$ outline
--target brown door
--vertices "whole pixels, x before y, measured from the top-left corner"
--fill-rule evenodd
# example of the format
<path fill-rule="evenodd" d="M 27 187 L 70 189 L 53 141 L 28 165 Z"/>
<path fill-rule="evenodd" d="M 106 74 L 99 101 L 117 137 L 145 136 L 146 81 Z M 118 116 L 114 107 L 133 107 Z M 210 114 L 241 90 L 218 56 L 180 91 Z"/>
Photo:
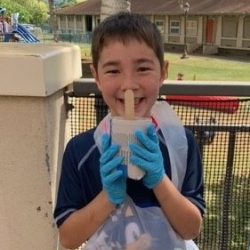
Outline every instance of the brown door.
<path fill-rule="evenodd" d="M 206 43 L 213 43 L 214 41 L 213 35 L 214 31 L 213 33 L 214 29 L 214 19 L 207 19 L 206 30 Z"/>

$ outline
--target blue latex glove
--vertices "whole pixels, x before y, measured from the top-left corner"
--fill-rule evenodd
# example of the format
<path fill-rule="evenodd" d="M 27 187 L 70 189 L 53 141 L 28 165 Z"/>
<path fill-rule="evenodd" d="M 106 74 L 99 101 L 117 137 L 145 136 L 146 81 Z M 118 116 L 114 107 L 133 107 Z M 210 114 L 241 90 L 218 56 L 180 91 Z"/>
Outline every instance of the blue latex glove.
<path fill-rule="evenodd" d="M 153 125 L 149 125 L 146 130 L 146 134 L 139 130 L 135 132 L 135 136 L 141 145 L 139 145 L 134 143 L 129 145 L 132 154 L 130 158 L 130 162 L 138 167 L 144 171 L 145 173 L 143 180 L 144 185 L 150 189 L 154 188 L 164 177 L 165 173 L 162 154 L 160 149 L 158 137 L 157 137 L 155 128 Z"/>
<path fill-rule="evenodd" d="M 119 205 L 123 203 L 126 195 L 126 180 L 127 178 L 125 170 L 126 166 L 122 165 L 123 157 L 117 155 L 119 151 L 119 146 L 115 144 L 110 144 L 110 137 L 107 133 L 102 136 L 102 153 L 100 159 L 100 169 L 101 179 L 103 186 L 103 188 L 106 192 L 108 196 L 109 201 L 115 205 Z"/>

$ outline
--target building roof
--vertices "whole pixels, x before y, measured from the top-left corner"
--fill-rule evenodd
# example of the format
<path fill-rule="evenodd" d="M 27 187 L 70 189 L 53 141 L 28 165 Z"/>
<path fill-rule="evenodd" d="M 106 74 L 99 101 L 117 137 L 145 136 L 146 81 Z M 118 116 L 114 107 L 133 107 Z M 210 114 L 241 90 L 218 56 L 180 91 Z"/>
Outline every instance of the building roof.
<path fill-rule="evenodd" d="M 189 13 L 196 15 L 210 15 L 233 14 L 250 14 L 250 0 L 186 0 L 190 5 Z M 131 12 L 138 13 L 146 15 L 148 14 L 161 15 L 167 15 L 183 14 L 183 11 L 178 4 L 178 0 L 131 0 Z M 56 10 L 56 15 L 100 15 L 101 0 L 89 0 L 77 4 L 72 6 L 61 8 Z"/>

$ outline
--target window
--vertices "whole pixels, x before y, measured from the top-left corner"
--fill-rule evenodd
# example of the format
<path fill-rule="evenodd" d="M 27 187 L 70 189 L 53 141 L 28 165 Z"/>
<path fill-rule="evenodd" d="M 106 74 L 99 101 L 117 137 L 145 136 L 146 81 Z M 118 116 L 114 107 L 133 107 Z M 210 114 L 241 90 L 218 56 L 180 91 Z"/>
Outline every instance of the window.
<path fill-rule="evenodd" d="M 68 17 L 68 26 L 69 30 L 72 30 L 70 31 L 74 30 L 74 16 L 70 15 Z"/>
<path fill-rule="evenodd" d="M 60 18 L 60 26 L 62 30 L 66 30 L 66 16 L 65 15 L 61 15 Z"/>
<path fill-rule="evenodd" d="M 246 17 L 244 20 L 244 24 L 243 35 L 244 38 L 250 39 L 250 17 Z"/>
<path fill-rule="evenodd" d="M 198 28 L 197 25 L 198 27 L 198 22 L 195 20 L 187 20 L 187 28 L 186 26 L 187 30 L 187 36 L 192 37 L 196 37 L 198 32 Z"/>
<path fill-rule="evenodd" d="M 170 23 L 170 27 L 169 32 L 170 30 L 170 35 L 179 35 L 180 33 L 180 21 L 178 20 L 171 20 Z"/>
<path fill-rule="evenodd" d="M 222 37 L 235 38 L 237 37 L 237 23 L 238 25 L 237 18 L 235 17 L 223 17 L 222 26 Z"/>
<path fill-rule="evenodd" d="M 156 20 L 155 23 L 161 34 L 165 33 L 164 32 L 164 21 L 162 20 Z"/>
<path fill-rule="evenodd" d="M 97 17 L 96 20 L 96 25 L 97 27 L 100 23 L 100 17 Z"/>
<path fill-rule="evenodd" d="M 77 29 L 78 31 L 82 31 L 83 27 L 82 22 L 82 16 L 77 15 L 76 18 L 76 23 Z"/>

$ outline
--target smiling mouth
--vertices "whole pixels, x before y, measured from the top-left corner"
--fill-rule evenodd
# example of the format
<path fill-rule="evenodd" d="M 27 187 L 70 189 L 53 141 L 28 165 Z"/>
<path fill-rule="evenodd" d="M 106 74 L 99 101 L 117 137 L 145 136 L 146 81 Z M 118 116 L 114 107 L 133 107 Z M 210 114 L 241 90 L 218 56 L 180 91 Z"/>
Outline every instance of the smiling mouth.
<path fill-rule="evenodd" d="M 143 97 L 139 98 L 138 96 L 138 98 L 134 98 L 134 104 L 135 106 L 140 104 L 145 98 Z M 122 99 L 118 98 L 119 102 L 120 102 L 124 105 L 125 102 L 124 99 Z"/>

